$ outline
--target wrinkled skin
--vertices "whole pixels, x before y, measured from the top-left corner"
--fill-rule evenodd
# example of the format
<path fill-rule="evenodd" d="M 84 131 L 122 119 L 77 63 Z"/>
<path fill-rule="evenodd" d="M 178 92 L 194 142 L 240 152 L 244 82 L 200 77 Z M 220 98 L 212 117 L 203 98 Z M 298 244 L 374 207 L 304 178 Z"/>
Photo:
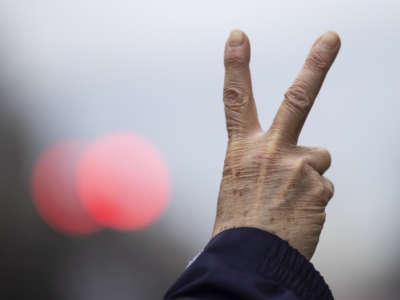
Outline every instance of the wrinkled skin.
<path fill-rule="evenodd" d="M 226 229 L 245 226 L 258 228 L 275 234 L 297 249 L 309 260 L 315 251 L 325 219 L 325 208 L 334 191 L 333 184 L 322 175 L 330 166 L 331 160 L 329 152 L 321 147 L 306 147 L 297 145 L 298 136 L 326 75 L 340 48 L 340 40 L 337 34 L 329 31 L 316 40 L 308 56 L 302 69 L 292 85 L 286 93 L 283 101 L 268 131 L 264 133 L 259 123 L 252 91 L 249 66 L 250 54 L 250 45 L 247 36 L 241 31 L 233 30 L 227 42 L 225 49 L 225 69 L 224 98 L 226 122 L 229 138 L 219 196 L 213 236 Z"/>

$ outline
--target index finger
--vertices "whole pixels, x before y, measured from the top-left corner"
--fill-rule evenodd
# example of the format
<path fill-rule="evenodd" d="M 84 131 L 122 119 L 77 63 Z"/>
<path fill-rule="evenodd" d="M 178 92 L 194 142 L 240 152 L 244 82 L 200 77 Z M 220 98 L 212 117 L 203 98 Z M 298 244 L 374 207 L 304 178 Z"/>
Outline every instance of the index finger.
<path fill-rule="evenodd" d="M 271 126 L 271 130 L 278 134 L 283 141 L 296 144 L 300 133 L 309 112 L 320 89 L 325 77 L 339 50 L 340 46 L 340 39 L 336 32 L 328 31 L 317 39 L 312 48 L 299 74 L 291 86 L 286 93 L 283 101 L 277 113 Z"/>

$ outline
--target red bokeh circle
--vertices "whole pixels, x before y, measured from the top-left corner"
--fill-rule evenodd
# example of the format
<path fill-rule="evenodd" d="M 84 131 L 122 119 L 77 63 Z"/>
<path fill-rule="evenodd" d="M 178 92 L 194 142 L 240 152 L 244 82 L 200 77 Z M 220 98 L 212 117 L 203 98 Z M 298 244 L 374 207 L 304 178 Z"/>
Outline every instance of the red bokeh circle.
<path fill-rule="evenodd" d="M 34 204 L 39 214 L 46 223 L 55 230 L 64 234 L 73 235 L 88 234 L 101 229 L 88 213 L 78 197 L 76 186 L 76 171 L 83 149 L 83 145 L 75 141 L 63 141 L 50 146 L 41 154 L 34 166 L 31 181 L 32 194 Z"/>
<path fill-rule="evenodd" d="M 86 148 L 81 158 L 77 172 L 77 187 L 79 196 L 91 216 L 100 224 L 122 230 L 141 229 L 155 222 L 163 213 L 169 203 L 170 183 L 167 166 L 160 152 L 144 138 L 130 133 L 118 133 L 101 138 Z"/>

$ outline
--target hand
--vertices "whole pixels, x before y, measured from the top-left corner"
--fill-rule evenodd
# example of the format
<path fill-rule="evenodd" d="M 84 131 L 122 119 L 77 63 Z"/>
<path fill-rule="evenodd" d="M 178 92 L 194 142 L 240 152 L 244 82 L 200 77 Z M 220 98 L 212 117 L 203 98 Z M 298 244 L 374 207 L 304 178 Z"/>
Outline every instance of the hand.
<path fill-rule="evenodd" d="M 218 202 L 217 214 L 214 227 L 213 236 L 226 229 L 238 227 L 255 227 L 277 235 L 310 259 L 315 251 L 325 219 L 325 207 L 333 194 L 334 188 L 332 183 L 322 175 L 329 168 L 331 160 L 329 152 L 321 147 L 306 147 L 297 145 L 298 136 L 326 75 L 340 48 L 340 39 L 335 32 L 327 32 L 316 40 L 300 72 L 294 82 L 288 90 L 268 132 L 263 132 L 258 120 L 256 107 L 252 92 L 249 64 L 250 56 L 250 42 L 243 32 L 234 29 L 227 42 L 225 49 L 225 65 L 224 100 L 227 130 L 229 138 Z"/>

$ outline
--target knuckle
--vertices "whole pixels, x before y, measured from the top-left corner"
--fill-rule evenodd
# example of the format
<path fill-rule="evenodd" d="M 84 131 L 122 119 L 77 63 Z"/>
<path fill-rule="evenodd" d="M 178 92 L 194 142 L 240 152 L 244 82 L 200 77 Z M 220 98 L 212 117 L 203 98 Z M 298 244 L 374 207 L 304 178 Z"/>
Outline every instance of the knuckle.
<path fill-rule="evenodd" d="M 319 147 L 319 151 L 323 154 L 323 156 L 330 160 L 331 160 L 331 155 L 329 151 L 325 148 L 321 147 Z"/>
<path fill-rule="evenodd" d="M 284 97 L 284 101 L 289 107 L 290 108 L 296 112 L 303 112 L 301 113 L 307 112 L 311 108 L 312 102 L 312 101 L 307 92 L 307 86 L 308 85 L 303 82 L 296 80 L 292 85 L 285 94 Z"/>
<path fill-rule="evenodd" d="M 310 54 L 307 58 L 305 62 L 305 67 L 314 71 L 322 71 L 326 72 L 329 68 L 330 63 L 321 50 L 317 49 L 313 49 Z"/>
<path fill-rule="evenodd" d="M 314 148 L 314 151 L 320 154 L 321 159 L 322 159 L 327 163 L 325 164 L 329 167 L 331 163 L 331 159 L 332 160 L 330 152 L 325 148 L 319 146 Z"/>
<path fill-rule="evenodd" d="M 317 181 L 314 185 L 314 190 L 315 194 L 319 197 L 323 197 L 326 193 L 327 188 L 326 187 L 322 181 Z"/>
<path fill-rule="evenodd" d="M 331 181 L 327 180 L 327 186 L 328 184 L 327 190 L 327 194 L 329 199 L 328 200 L 332 198 L 334 194 L 335 190 L 334 184 Z"/>
<path fill-rule="evenodd" d="M 325 153 L 329 153 L 329 152 L 326 148 L 319 146 L 315 146 L 310 149 L 316 152 Z"/>
<path fill-rule="evenodd" d="M 326 165 L 326 169 L 328 169 L 331 165 L 332 159 L 331 155 L 329 151 L 328 150 L 325 154 Z"/>
<path fill-rule="evenodd" d="M 243 89 L 239 87 L 234 85 L 232 85 L 224 87 L 223 91 L 223 95 L 224 103 L 227 107 L 234 110 L 241 107 L 246 105 L 249 101 L 250 97 L 249 98 L 249 93 L 244 91 Z"/>
<path fill-rule="evenodd" d="M 334 193 L 335 192 L 331 189 L 327 189 L 327 199 L 328 201 L 333 197 Z"/>
<path fill-rule="evenodd" d="M 327 179 L 323 177 L 322 176 L 322 180 L 316 180 L 313 186 L 313 191 L 312 193 L 316 200 L 318 198 L 318 202 L 325 206 L 333 196 L 334 192 L 333 184 Z"/>
<path fill-rule="evenodd" d="M 307 167 L 307 161 L 305 157 L 300 157 L 293 162 L 293 167 L 296 172 L 301 173 L 305 172 Z"/>

